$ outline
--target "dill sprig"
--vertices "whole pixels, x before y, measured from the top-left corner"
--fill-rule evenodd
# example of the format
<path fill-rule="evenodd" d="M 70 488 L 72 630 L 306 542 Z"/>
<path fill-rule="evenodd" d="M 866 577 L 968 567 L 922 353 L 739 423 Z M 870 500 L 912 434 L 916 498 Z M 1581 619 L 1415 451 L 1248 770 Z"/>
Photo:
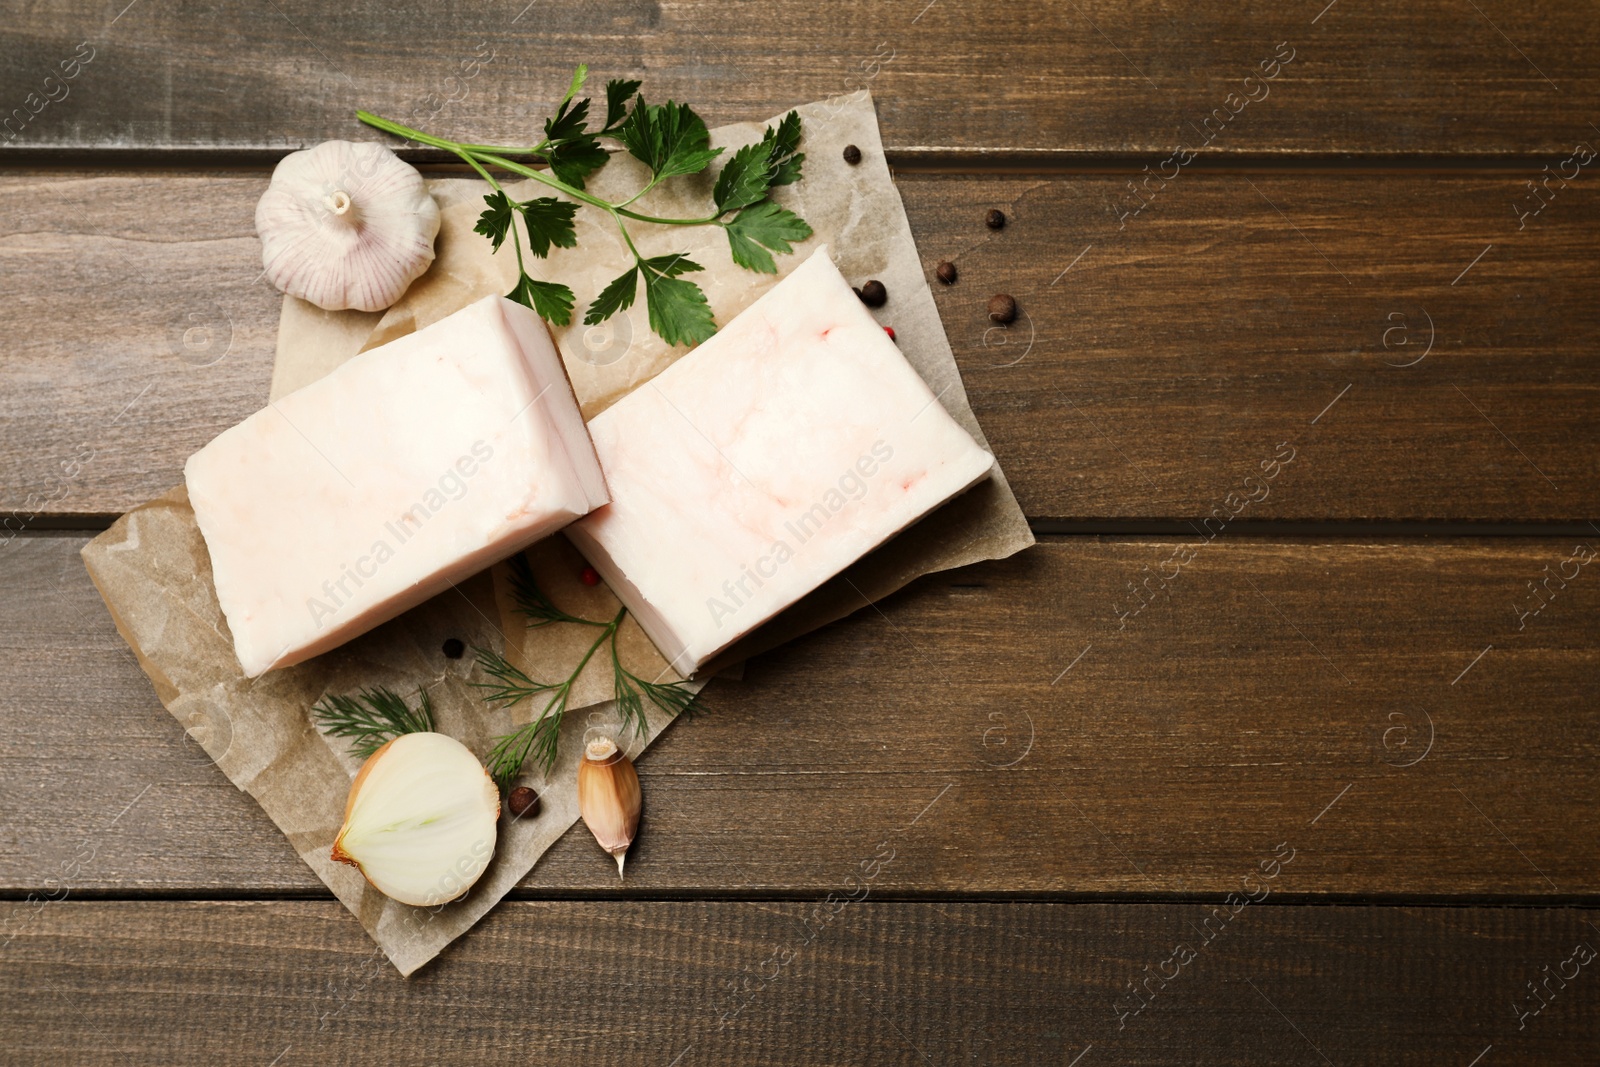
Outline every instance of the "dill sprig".
<path fill-rule="evenodd" d="M 430 699 L 427 691 L 419 688 L 420 705 L 413 710 L 400 695 L 384 687 L 362 688 L 356 695 L 325 696 L 313 709 L 328 734 L 351 739 L 353 754 L 364 759 L 390 740 L 403 734 L 434 731 L 436 727 Z"/>
<path fill-rule="evenodd" d="M 470 683 L 483 692 L 483 701 L 501 708 L 508 707 L 523 699 L 557 688 L 558 683 L 546 683 L 535 680 L 512 664 L 502 655 L 491 650 L 474 646 L 477 665 L 496 681 L 489 683 Z"/>
<path fill-rule="evenodd" d="M 648 723 L 642 700 L 647 699 L 671 717 L 675 717 L 689 708 L 698 695 L 688 688 L 685 682 L 660 683 L 646 680 L 626 669 L 622 664 L 617 645 L 617 632 L 613 630 L 611 638 L 615 698 L 624 733 L 631 726 L 640 737 L 648 736 Z"/>
<path fill-rule="evenodd" d="M 503 709 L 529 698 L 549 695 L 537 717 L 511 733 L 497 738 L 487 762 L 490 773 L 504 790 L 531 757 L 547 775 L 555 763 L 561 723 L 573 686 L 600 646 L 609 644 L 613 667 L 615 697 L 624 732 L 631 728 L 642 737 L 648 735 L 648 723 L 642 702 L 647 699 L 673 718 L 690 707 L 697 695 L 683 682 L 663 683 L 647 681 L 623 667 L 617 643 L 618 632 L 628 610 L 623 606 L 608 623 L 571 615 L 558 609 L 538 585 L 524 556 L 512 558 L 511 596 L 518 612 L 529 619 L 529 629 L 561 622 L 602 628 L 565 681 L 548 683 L 534 679 L 497 652 L 475 647 L 477 665 L 494 681 L 473 683 L 486 702 Z"/>
<path fill-rule="evenodd" d="M 560 686 L 537 718 L 510 734 L 499 737 L 487 760 L 488 771 L 503 791 L 509 788 L 510 783 L 531 755 L 548 772 L 556 758 L 560 727 L 570 692 L 570 679 L 568 684 Z"/>
<path fill-rule="evenodd" d="M 531 696 L 549 693 L 550 697 L 537 717 L 510 734 L 498 737 L 487 762 L 491 774 L 505 789 L 531 755 L 548 774 L 555 761 L 560 728 L 572 687 L 597 649 L 614 634 L 626 612 L 623 607 L 610 623 L 601 623 L 603 629 L 568 677 L 560 683 L 537 682 L 499 654 L 477 647 L 477 662 L 496 681 L 472 684 L 484 692 L 486 701 L 503 709 Z"/>
<path fill-rule="evenodd" d="M 516 606 L 515 611 L 529 619 L 527 626 L 531 629 L 555 623 L 570 623 L 603 627 L 606 623 L 579 617 L 563 611 L 556 606 L 538 585 L 525 554 L 519 553 L 510 559 L 511 571 L 509 585 L 512 598 Z"/>

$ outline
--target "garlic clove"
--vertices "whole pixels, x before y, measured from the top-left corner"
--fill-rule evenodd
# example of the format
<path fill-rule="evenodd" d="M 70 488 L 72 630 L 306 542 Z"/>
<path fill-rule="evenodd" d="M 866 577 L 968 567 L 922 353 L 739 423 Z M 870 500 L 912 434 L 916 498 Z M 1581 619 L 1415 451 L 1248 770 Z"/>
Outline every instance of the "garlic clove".
<path fill-rule="evenodd" d="M 421 732 L 398 736 L 372 753 L 351 784 L 343 823 L 332 849 L 333 860 L 357 867 L 375 888 L 398 902 L 418 906 L 435 906 L 463 896 L 484 872 L 495 851 L 500 804 L 498 790 L 482 764 L 463 744 L 441 733 Z"/>
<path fill-rule="evenodd" d="M 265 272 L 277 289 L 328 310 L 379 311 L 392 305 L 434 260 L 433 244 L 440 225 L 440 213 L 420 174 L 382 145 L 335 140 L 286 156 L 278 165 L 256 211 L 256 229 L 262 241 Z"/>
<path fill-rule="evenodd" d="M 616 857 L 620 878 L 623 873 L 624 857 L 637 832 L 642 806 L 642 796 L 638 776 L 632 763 L 611 738 L 602 736 L 587 740 L 577 778 L 580 814 L 601 848 Z"/>

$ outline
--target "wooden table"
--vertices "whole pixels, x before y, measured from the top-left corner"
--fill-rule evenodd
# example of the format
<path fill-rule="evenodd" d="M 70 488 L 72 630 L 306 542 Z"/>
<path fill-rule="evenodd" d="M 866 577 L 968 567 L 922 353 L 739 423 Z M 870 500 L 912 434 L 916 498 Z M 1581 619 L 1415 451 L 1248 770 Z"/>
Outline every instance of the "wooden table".
<path fill-rule="evenodd" d="M 206 4 L 169 0 L 12 4 L 1 21 L 0 290 L 0 694 L 0 1063 L 558 1063 L 1547 1064 L 1600 1058 L 1600 859 L 1596 636 L 1600 636 L 1600 422 L 1596 23 L 1586 5 L 1457 0 L 1166 5 L 1143 0 L 684 3 Z M 522 139 L 580 62 L 698 106 L 712 123 L 763 118 L 794 102 L 870 87 L 923 257 L 957 261 L 961 281 L 935 291 L 974 406 L 1043 543 L 1014 559 L 923 580 L 880 606 L 760 658 L 640 762 L 652 818 L 620 887 L 580 828 L 562 840 L 507 903 L 409 983 L 397 976 L 249 798 L 235 791 L 159 704 L 86 578 L 77 550 L 113 516 L 177 483 L 186 455 L 265 401 L 280 299 L 259 276 L 252 210 L 276 158 L 329 137 L 361 138 L 357 106 L 487 141 Z M 986 298 L 1004 290 L 1025 310 L 1009 332 L 988 330 Z M 1261 464 L 1293 454 L 1268 485 Z"/>

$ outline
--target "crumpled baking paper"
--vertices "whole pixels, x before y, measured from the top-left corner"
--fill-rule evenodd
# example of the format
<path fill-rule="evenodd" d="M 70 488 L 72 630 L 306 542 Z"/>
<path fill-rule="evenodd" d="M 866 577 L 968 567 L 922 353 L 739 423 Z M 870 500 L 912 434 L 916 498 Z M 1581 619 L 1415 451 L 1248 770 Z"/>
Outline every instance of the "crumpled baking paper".
<path fill-rule="evenodd" d="M 615 724 L 609 664 L 597 656 L 575 690 L 562 732 L 558 762 L 547 779 L 531 768 L 522 778 L 542 795 L 537 818 L 503 821 L 496 856 L 478 884 L 461 900 L 432 909 L 397 904 L 371 888 L 356 870 L 328 858 L 358 763 L 343 740 L 322 735 L 309 711 L 322 696 L 383 684 L 409 696 L 426 687 L 442 729 L 483 757 L 497 737 L 534 716 L 537 706 L 490 710 L 469 683 L 485 679 L 470 655 L 453 661 L 440 651 L 448 637 L 501 652 L 536 678 L 564 678 L 593 637 L 570 625 L 527 630 L 509 598 L 504 563 L 324 656 L 253 680 L 243 678 L 213 589 L 208 555 L 182 487 L 129 512 L 82 550 L 89 572 L 164 705 L 191 732 L 234 784 L 254 796 L 306 862 L 352 912 L 395 966 L 408 976 L 484 915 L 578 818 L 575 779 L 582 731 L 596 720 Z M 892 296 L 878 318 L 894 327 L 902 350 L 956 420 L 983 444 L 884 156 L 871 97 L 864 92 L 801 106 L 805 178 L 777 195 L 817 231 L 791 255 L 777 257 L 779 275 L 754 274 L 733 264 L 721 229 L 631 224 L 629 230 L 644 256 L 683 252 L 707 269 L 692 276 L 705 290 L 718 322 L 725 323 L 824 243 L 852 283 L 879 278 Z M 272 388 L 274 398 L 314 381 L 357 353 L 436 321 L 484 295 L 507 292 L 515 279 L 515 255 L 472 232 L 487 186 L 479 179 L 442 178 L 428 182 L 443 214 L 433 267 L 387 313 L 327 312 L 285 297 Z M 924 574 L 1010 555 L 1034 540 L 999 467 L 992 477 L 904 532 L 730 649 L 692 683 L 870 604 Z M 685 354 L 650 333 L 643 298 L 605 325 L 552 328 L 584 415 L 590 418 Z M 531 274 L 570 285 L 581 309 L 632 261 L 608 215 L 584 205 L 577 214 L 578 246 L 537 260 L 523 247 Z M 559 534 L 529 549 L 528 558 L 543 587 L 566 611 L 609 619 L 618 606 L 607 590 L 577 581 L 582 559 Z M 706 214 L 713 174 L 669 181 L 634 205 L 644 214 L 687 218 Z M 638 162 L 619 152 L 590 182 L 590 190 L 613 201 L 640 187 L 648 175 Z M 631 619 L 621 635 L 624 659 L 635 674 L 665 680 L 675 677 Z M 745 123 L 713 130 L 713 144 L 732 148 L 760 139 L 765 124 Z M 627 739 L 635 758 L 670 722 L 652 707 L 648 737 Z M 517 200 L 541 194 L 536 182 L 506 186 Z M 845 144 L 859 146 L 863 161 L 853 167 L 841 159 Z"/>

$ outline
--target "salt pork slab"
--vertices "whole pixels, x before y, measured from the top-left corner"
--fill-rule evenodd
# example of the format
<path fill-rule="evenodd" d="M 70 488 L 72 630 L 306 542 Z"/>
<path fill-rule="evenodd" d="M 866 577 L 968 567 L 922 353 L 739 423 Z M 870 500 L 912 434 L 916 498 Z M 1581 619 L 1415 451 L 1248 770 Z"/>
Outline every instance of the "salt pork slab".
<path fill-rule="evenodd" d="M 251 677 L 316 656 L 380 624 L 607 502 L 605 484 L 563 366 L 543 324 L 531 310 L 500 297 L 488 297 L 417 332 L 356 356 L 325 377 L 259 411 L 191 456 L 184 468 L 189 497 L 210 555 L 216 590 L 243 671 Z"/>
<path fill-rule="evenodd" d="M 676 670 L 685 675 L 936 507 L 987 477 L 995 461 L 953 419 L 852 291 L 823 248 L 700 347 L 590 421 L 589 427 L 611 495 L 611 503 L 568 528 L 567 534 L 609 584 Z"/>

